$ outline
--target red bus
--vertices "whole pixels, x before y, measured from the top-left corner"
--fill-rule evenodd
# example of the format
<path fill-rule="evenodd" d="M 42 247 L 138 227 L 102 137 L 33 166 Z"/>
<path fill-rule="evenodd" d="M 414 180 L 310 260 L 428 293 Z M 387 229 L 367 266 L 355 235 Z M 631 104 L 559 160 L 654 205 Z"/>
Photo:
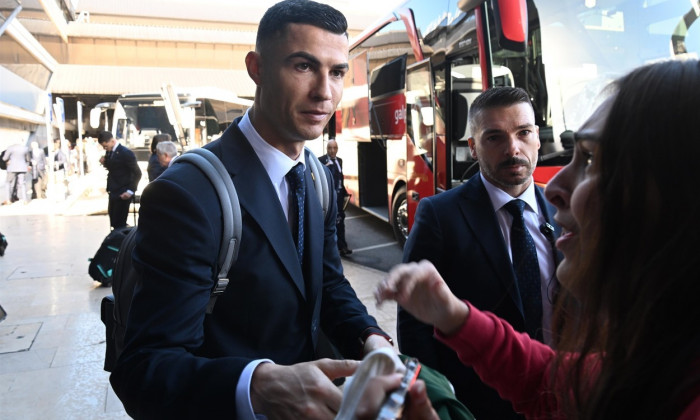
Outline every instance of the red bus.
<path fill-rule="evenodd" d="M 482 91 L 493 86 L 520 86 L 530 93 L 540 131 L 541 149 L 534 181 L 544 185 L 570 158 L 574 132 L 596 106 L 602 90 L 609 82 L 637 66 L 659 59 L 697 57 L 700 46 L 700 25 L 698 0 L 459 0 L 410 0 L 352 40 L 344 95 L 334 121 L 336 136 L 344 162 L 345 184 L 352 194 L 352 204 L 390 223 L 398 242 L 403 244 L 409 232 L 419 200 L 457 186 L 479 170 L 469 152 L 467 118 L 470 102 Z"/>

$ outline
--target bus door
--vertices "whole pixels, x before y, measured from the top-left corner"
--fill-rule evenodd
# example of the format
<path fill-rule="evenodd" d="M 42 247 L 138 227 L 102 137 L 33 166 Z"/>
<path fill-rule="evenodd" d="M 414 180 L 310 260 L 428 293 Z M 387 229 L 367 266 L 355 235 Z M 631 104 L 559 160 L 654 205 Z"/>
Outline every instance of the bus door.
<path fill-rule="evenodd" d="M 407 69 L 406 86 L 406 168 L 407 188 L 402 200 L 394 211 L 399 216 L 405 215 L 408 219 L 406 229 L 413 223 L 413 219 L 418 203 L 421 198 L 435 195 L 435 180 L 433 174 L 433 168 L 436 155 L 435 116 L 435 105 L 433 98 L 429 58 L 413 65 Z M 402 225 L 395 220 L 395 225 Z"/>
<path fill-rule="evenodd" d="M 446 95 L 446 67 L 444 63 L 444 56 L 434 56 L 408 68 L 407 72 L 406 107 L 407 105 L 406 120 L 407 139 L 406 143 L 407 167 L 407 208 L 409 225 L 412 224 L 418 202 L 422 198 L 447 190 L 450 186 L 447 181 L 452 166 L 447 151 L 448 138 L 446 127 L 446 117 L 449 107 L 448 99 Z"/>
<path fill-rule="evenodd" d="M 363 208 L 385 220 L 389 220 L 387 202 L 391 203 L 394 185 L 405 182 L 405 148 L 402 141 L 406 132 L 405 116 L 406 110 L 405 87 L 407 55 L 401 55 L 370 72 L 369 95 L 370 142 L 358 142 L 358 149 L 360 202 Z M 385 180 L 383 183 L 376 180 Z"/>
<path fill-rule="evenodd" d="M 368 57 L 366 49 L 349 58 L 349 67 L 345 79 L 344 93 L 341 102 L 340 120 L 336 112 L 336 132 L 343 159 L 343 169 L 346 189 L 351 193 L 351 204 L 360 207 L 365 205 L 359 187 L 359 144 L 370 141 L 369 112 Z M 385 174 L 381 179 L 380 185 L 384 185 Z"/>

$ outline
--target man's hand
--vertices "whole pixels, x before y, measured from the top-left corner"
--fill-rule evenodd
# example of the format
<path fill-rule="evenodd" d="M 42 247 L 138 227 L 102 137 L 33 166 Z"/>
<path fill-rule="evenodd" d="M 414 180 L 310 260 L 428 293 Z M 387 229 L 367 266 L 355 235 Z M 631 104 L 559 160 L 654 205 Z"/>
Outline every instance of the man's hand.
<path fill-rule="evenodd" d="M 130 200 L 133 194 L 128 192 L 124 192 L 120 194 L 120 198 L 123 200 Z"/>
<path fill-rule="evenodd" d="M 368 336 L 365 342 L 363 349 L 363 354 L 366 355 L 371 352 L 379 348 L 385 347 L 389 347 L 393 349 L 396 354 L 398 354 L 398 352 L 386 338 L 380 335 L 375 334 Z"/>
<path fill-rule="evenodd" d="M 338 411 L 342 401 L 342 391 L 331 382 L 336 378 L 349 376 L 353 374 L 359 365 L 359 361 L 349 360 L 340 360 L 323 359 L 315 361 L 286 366 L 269 363 L 262 363 L 256 368 L 251 381 L 251 402 L 255 413 L 265 415 L 269 419 L 333 419 Z"/>

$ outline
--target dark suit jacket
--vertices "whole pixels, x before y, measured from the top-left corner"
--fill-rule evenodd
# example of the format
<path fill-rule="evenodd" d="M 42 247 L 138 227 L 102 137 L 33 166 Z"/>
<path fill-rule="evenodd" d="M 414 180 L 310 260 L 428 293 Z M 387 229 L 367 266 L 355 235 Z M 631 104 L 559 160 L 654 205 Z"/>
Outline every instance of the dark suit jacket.
<path fill-rule="evenodd" d="M 148 165 L 147 166 L 147 171 L 149 183 L 155 179 L 167 169 L 167 167 L 163 167 L 159 162 L 158 157 L 156 153 L 152 153 L 149 157 Z"/>
<path fill-rule="evenodd" d="M 136 288 L 128 321 L 125 349 L 110 380 L 130 415 L 163 418 L 236 418 L 235 388 L 242 370 L 252 359 L 267 358 L 286 365 L 315 359 L 319 329 L 323 330 L 346 357 L 359 358 L 362 350 L 359 339 L 368 327 L 377 327 L 377 323 L 367 312 L 344 275 L 335 242 L 336 201 L 332 199 L 325 220 L 314 187 L 306 187 L 305 210 L 305 252 L 303 270 L 299 263 L 289 225 L 267 174 L 252 148 L 239 129 L 236 120 L 220 139 L 205 146 L 220 157 L 233 179 L 240 201 L 243 222 L 240 253 L 229 274 L 230 282 L 225 292 L 216 302 L 212 315 L 205 317 L 205 308 L 214 285 L 221 227 L 221 213 L 214 190 L 201 173 L 189 164 L 174 164 L 146 188 L 141 199 L 140 220 L 134 253 L 134 266 L 144 280 Z M 306 186 L 312 186 L 313 182 L 307 165 Z"/>
<path fill-rule="evenodd" d="M 142 173 L 139 167 L 134 153 L 129 149 L 121 144 L 113 149 L 110 159 L 104 159 L 104 165 L 108 172 L 106 189 L 109 193 L 110 197 L 116 197 L 128 190 L 136 192 Z"/>
<path fill-rule="evenodd" d="M 520 331 L 525 331 L 521 300 L 515 287 L 515 276 L 502 233 L 486 189 L 478 173 L 462 186 L 420 201 L 413 226 L 404 248 L 404 262 L 429 259 L 437 268 L 454 294 L 461 299 L 466 299 L 480 309 L 490 311 L 503 318 Z M 433 328 L 416 320 L 400 308 L 397 323 L 400 350 L 445 374 L 455 387 L 457 396 L 473 413 L 478 420 L 517 418 L 509 402 L 500 399 L 495 391 L 481 383 L 477 375 L 458 360 L 454 351 L 433 338 Z M 544 198 L 542 191 L 538 186 L 536 194 L 539 205 L 545 212 L 544 217 L 553 225 L 551 218 L 555 210 Z M 554 238 L 559 236 L 560 228 L 555 226 Z"/>
<path fill-rule="evenodd" d="M 319 161 L 324 165 L 328 167 L 330 171 L 334 181 L 334 185 L 337 195 L 338 206 L 342 209 L 344 199 L 347 194 L 344 184 L 344 176 L 342 171 L 343 165 L 342 159 L 336 156 L 336 158 L 339 164 L 341 169 L 339 171 L 336 165 L 331 162 L 327 154 L 319 157 Z"/>

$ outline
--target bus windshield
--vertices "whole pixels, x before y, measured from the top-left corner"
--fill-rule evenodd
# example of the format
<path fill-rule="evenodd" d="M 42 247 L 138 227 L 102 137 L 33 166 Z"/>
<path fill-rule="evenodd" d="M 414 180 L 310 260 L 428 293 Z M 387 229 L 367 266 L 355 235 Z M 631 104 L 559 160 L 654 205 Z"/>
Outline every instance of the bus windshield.
<path fill-rule="evenodd" d="M 539 0 L 536 4 L 539 19 L 542 62 L 545 68 L 546 82 L 554 132 L 559 133 L 565 130 L 576 130 L 600 100 L 599 93 L 613 80 L 638 66 L 661 59 L 686 56 L 697 57 L 700 50 L 700 22 L 697 18 L 700 8 L 697 0 L 688 1 L 670 0 Z"/>

